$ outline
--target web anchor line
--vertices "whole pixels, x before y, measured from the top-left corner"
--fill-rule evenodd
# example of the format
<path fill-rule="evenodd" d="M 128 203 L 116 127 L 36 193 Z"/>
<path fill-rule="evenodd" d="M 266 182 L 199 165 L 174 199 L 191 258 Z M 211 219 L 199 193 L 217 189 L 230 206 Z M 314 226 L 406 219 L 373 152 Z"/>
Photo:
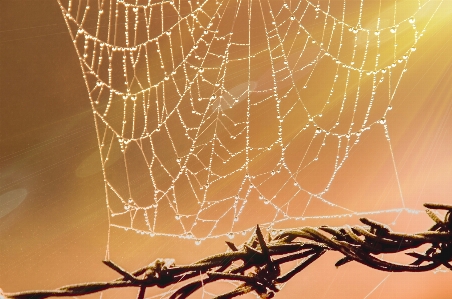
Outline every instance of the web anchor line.
<path fill-rule="evenodd" d="M 42 299 L 50 297 L 79 296 L 117 288 L 130 287 L 140 287 L 138 299 L 144 298 L 146 288 L 158 287 L 162 288 L 179 283 L 179 288 L 171 293 L 170 299 L 180 299 L 189 297 L 207 284 L 222 280 L 239 282 L 241 284 L 231 291 L 215 297 L 217 299 L 227 299 L 254 292 L 261 298 L 272 298 L 279 290 L 278 286 L 288 281 L 328 251 L 336 251 L 344 255 L 334 266 L 339 267 L 354 261 L 379 271 L 392 272 L 420 272 L 431 271 L 442 266 L 452 271 L 452 205 L 425 203 L 426 213 L 435 223 L 431 228 L 424 232 L 409 234 L 393 232 L 388 226 L 366 218 L 359 219 L 364 225 L 336 227 L 325 226 L 315 227 L 303 227 L 271 231 L 266 240 L 258 225 L 251 239 L 240 246 L 227 241 L 228 251 L 207 257 L 189 265 L 177 266 L 173 259 L 158 259 L 149 265 L 130 273 L 110 260 L 103 263 L 121 275 L 118 279 L 109 282 L 87 283 L 66 286 L 52 291 L 31 291 L 3 294 L 8 299 Z M 388 255 L 403 253 L 415 259 L 409 265 L 390 262 L 377 257 L 382 254 Z M 299 263 L 286 273 L 281 273 L 281 265 L 299 260 Z M 424 245 L 430 246 L 424 253 L 409 251 Z M 443 221 L 434 209 L 447 211 Z"/>

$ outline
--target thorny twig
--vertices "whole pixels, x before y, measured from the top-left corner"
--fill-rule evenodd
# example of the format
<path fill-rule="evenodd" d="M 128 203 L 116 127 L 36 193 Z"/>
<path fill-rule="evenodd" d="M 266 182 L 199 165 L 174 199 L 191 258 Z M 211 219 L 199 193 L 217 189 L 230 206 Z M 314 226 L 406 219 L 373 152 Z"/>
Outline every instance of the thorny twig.
<path fill-rule="evenodd" d="M 140 287 L 138 299 L 144 298 L 146 288 L 156 286 L 161 288 L 201 276 L 199 280 L 189 282 L 170 295 L 170 299 L 181 299 L 186 298 L 205 285 L 220 280 L 237 281 L 243 283 L 232 291 L 216 297 L 216 299 L 229 299 L 254 291 L 262 298 L 272 298 L 278 290 L 278 284 L 286 282 L 317 259 L 327 251 L 338 251 L 345 256 L 336 263 L 337 267 L 349 262 L 355 261 L 378 270 L 392 272 L 419 272 L 432 270 L 442 265 L 452 270 L 452 220 L 451 216 L 452 206 L 437 204 L 425 204 L 426 212 L 435 223 L 428 231 L 414 234 L 393 233 L 389 227 L 366 218 L 359 219 L 365 226 L 347 226 L 336 228 L 327 226 L 294 228 L 276 231 L 273 239 L 265 240 L 259 227 L 249 241 L 238 247 L 226 241 L 230 251 L 205 258 L 189 265 L 176 266 L 173 259 L 158 259 L 149 265 L 133 272 L 128 272 L 111 261 L 103 261 L 107 266 L 119 273 L 122 277 L 109 282 L 99 282 L 71 285 L 48 291 L 32 291 L 4 294 L 8 299 L 41 299 L 49 297 L 78 296 L 116 288 L 129 287 Z M 431 245 L 424 253 L 412 252 L 405 253 L 415 259 L 411 264 L 406 265 L 389 262 L 378 258 L 379 254 L 397 253 L 418 247 L 425 244 Z M 281 273 L 280 265 L 293 261 L 299 261 L 298 265 L 287 273 Z M 441 220 L 432 210 L 448 210 L 445 219 Z"/>

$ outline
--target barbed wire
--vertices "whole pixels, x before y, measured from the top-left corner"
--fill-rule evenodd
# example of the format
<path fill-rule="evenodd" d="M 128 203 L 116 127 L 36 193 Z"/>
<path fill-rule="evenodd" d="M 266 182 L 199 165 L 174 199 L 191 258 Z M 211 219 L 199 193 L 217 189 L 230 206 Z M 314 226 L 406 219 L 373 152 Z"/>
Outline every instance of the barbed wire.
<path fill-rule="evenodd" d="M 231 242 L 226 242 L 230 250 L 226 252 L 210 256 L 189 265 L 176 266 L 174 259 L 158 259 L 147 266 L 132 272 L 127 271 L 111 261 L 103 261 L 106 265 L 121 275 L 118 279 L 108 282 L 97 282 L 68 285 L 54 290 L 30 291 L 3 294 L 8 299 L 41 299 L 50 297 L 79 296 L 116 288 L 131 287 L 139 288 L 138 299 L 143 299 L 147 288 L 155 287 L 162 288 L 191 280 L 171 294 L 170 299 L 185 299 L 206 285 L 221 280 L 233 281 L 242 283 L 231 291 L 215 297 L 215 299 L 227 299 L 254 292 L 261 298 L 273 298 L 279 290 L 278 285 L 285 283 L 328 251 L 337 251 L 344 255 L 335 265 L 339 267 L 351 261 L 355 261 L 377 270 L 391 272 L 420 272 L 429 271 L 444 266 L 452 271 L 452 220 L 451 215 L 452 205 L 426 203 L 426 214 L 436 223 L 428 231 L 412 234 L 408 234 L 393 232 L 388 226 L 366 218 L 359 219 L 364 225 L 333 227 L 328 226 L 312 227 L 307 226 L 298 228 L 275 230 L 265 239 L 259 226 L 249 241 L 238 247 Z M 413 251 L 404 253 L 414 258 L 411 264 L 399 264 L 381 259 L 377 255 L 399 253 L 422 246 L 428 244 L 428 249 L 422 253 Z M 297 265 L 285 273 L 281 273 L 281 265 L 296 261 Z M 444 221 L 434 210 L 447 210 Z"/>

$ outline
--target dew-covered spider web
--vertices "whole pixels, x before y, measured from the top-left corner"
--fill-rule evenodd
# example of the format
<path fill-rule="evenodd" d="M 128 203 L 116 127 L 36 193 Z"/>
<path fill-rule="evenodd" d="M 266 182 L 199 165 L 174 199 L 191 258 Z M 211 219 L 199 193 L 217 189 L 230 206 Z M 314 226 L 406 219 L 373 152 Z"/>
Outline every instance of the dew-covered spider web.
<path fill-rule="evenodd" d="M 149 236 L 160 235 L 192 239 L 197 243 L 210 238 L 250 232 L 257 223 L 269 228 L 304 219 L 402 211 L 406 209 L 391 146 L 391 135 L 386 121 L 411 55 L 439 6 L 438 1 L 420 0 L 314 0 L 286 1 L 258 0 L 179 0 L 58 0 L 81 64 L 93 111 L 104 177 L 110 228 L 126 230 Z M 375 130 L 382 136 L 375 142 L 388 148 L 392 156 L 392 174 L 398 187 L 398 198 L 392 200 L 393 206 L 380 207 L 367 211 L 331 195 L 331 188 L 353 151 L 368 133 Z"/>

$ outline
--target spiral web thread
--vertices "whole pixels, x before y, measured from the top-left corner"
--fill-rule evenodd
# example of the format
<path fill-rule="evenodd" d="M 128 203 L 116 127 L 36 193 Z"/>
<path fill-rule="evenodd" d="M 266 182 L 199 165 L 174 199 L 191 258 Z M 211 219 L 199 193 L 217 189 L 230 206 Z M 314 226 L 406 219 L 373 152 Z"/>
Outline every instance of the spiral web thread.
<path fill-rule="evenodd" d="M 369 130 L 380 127 L 392 155 L 391 142 L 386 117 L 411 54 L 438 7 L 437 2 L 426 0 L 419 1 L 325 0 L 312 1 L 228 0 L 222 1 L 58 0 L 80 60 L 94 115 L 104 176 L 110 226 L 151 236 L 160 235 L 194 239 L 198 245 L 204 239 L 249 232 L 257 222 L 271 228 L 278 224 L 308 218 L 334 217 L 370 213 L 399 212 L 406 210 L 399 184 L 400 200 L 397 208 L 363 212 L 348 208 L 346 204 L 328 197 L 328 191 L 352 150 Z M 314 203 L 329 208 L 314 212 L 308 213 Z M 397 170 L 393 158 L 395 176 L 398 184 Z"/>

